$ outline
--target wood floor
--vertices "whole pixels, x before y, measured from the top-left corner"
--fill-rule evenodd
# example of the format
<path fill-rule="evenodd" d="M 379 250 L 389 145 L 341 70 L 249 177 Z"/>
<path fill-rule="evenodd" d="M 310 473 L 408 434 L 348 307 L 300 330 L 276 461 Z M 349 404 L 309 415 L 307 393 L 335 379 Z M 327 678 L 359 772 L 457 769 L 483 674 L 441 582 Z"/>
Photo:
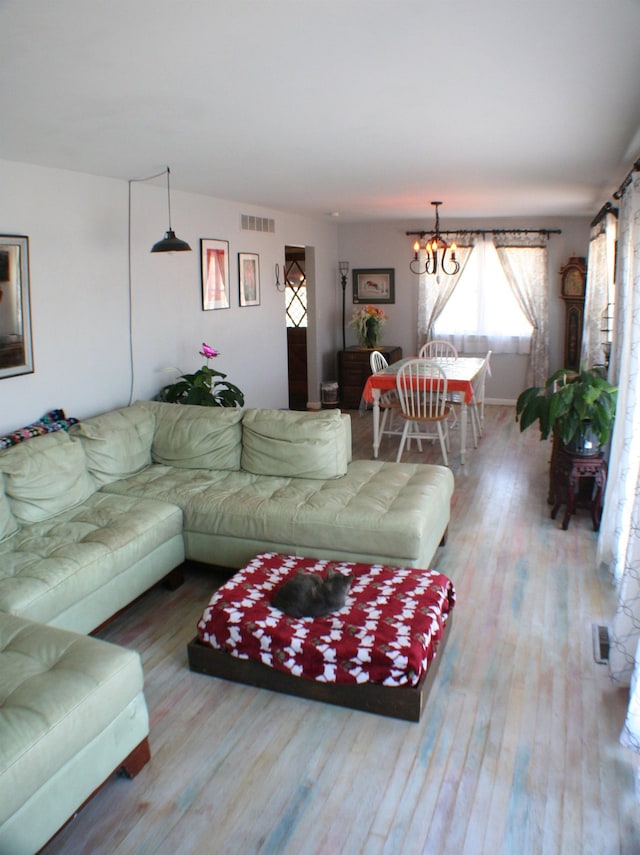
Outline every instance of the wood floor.
<path fill-rule="evenodd" d="M 102 638 L 136 649 L 143 657 L 151 722 L 151 761 L 135 780 L 114 777 L 44 851 L 50 853 L 174 853 L 294 855 L 450 853 L 526 855 L 530 853 L 640 853 L 640 811 L 634 788 L 634 756 L 618 744 L 628 693 L 610 684 L 606 667 L 593 661 L 592 623 L 607 624 L 616 602 L 610 580 L 594 571 L 595 537 L 587 511 L 579 511 L 565 533 L 550 517 L 546 497 L 549 448 L 533 430 L 520 435 L 510 407 L 487 407 L 485 436 L 461 468 L 454 432 L 451 465 L 457 479 L 448 542 L 438 553 L 437 567 L 455 581 L 458 601 L 452 633 L 421 723 L 408 723 L 280 695 L 191 673 L 187 667 L 186 647 L 202 610 L 221 577 L 208 569 L 190 569 L 181 590 L 152 590 L 99 634 Z M 371 457 L 371 413 L 353 416 L 354 456 Z M 438 446 L 402 458 L 439 462 Z M 385 437 L 380 457 L 394 459 L 398 440 Z"/>

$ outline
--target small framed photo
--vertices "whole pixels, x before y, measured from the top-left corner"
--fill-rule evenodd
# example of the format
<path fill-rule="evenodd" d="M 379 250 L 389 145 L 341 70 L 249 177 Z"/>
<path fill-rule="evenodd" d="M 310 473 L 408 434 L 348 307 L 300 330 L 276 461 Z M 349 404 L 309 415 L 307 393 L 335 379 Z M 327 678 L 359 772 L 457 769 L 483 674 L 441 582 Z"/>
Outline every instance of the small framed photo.
<path fill-rule="evenodd" d="M 201 239 L 201 269 L 202 291 L 202 311 L 229 308 L 229 241 L 210 239 Z"/>
<path fill-rule="evenodd" d="M 238 253 L 239 293 L 239 303 L 241 307 L 250 306 L 255 306 L 260 304 L 260 285 L 259 262 L 259 255 L 251 253 Z"/>
<path fill-rule="evenodd" d="M 395 272 L 394 268 L 377 268 L 373 269 L 353 269 L 353 303 L 395 303 Z"/>

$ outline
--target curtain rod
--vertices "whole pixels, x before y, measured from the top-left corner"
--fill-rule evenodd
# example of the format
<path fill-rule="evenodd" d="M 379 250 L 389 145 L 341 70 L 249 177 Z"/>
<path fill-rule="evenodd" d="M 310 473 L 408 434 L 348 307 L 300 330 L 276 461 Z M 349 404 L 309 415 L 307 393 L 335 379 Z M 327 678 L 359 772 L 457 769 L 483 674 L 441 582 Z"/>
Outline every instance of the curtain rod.
<path fill-rule="evenodd" d="M 633 173 L 636 171 L 640 171 L 640 159 L 636 160 L 628 174 L 616 192 L 615 191 L 612 195 L 614 199 L 619 200 L 622 196 L 626 188 L 631 182 Z"/>
<path fill-rule="evenodd" d="M 511 229 L 463 229 L 441 230 L 438 232 L 445 235 L 466 234 L 491 234 L 495 235 L 502 234 L 512 234 L 516 235 L 527 234 L 536 234 L 548 236 L 552 234 L 562 234 L 561 229 L 542 229 L 515 228 Z M 406 236 L 417 236 L 424 237 L 435 233 L 433 229 L 429 231 L 407 231 Z"/>
<path fill-rule="evenodd" d="M 604 218 L 608 213 L 610 213 L 617 218 L 618 216 L 618 208 L 614 207 L 608 200 L 602 207 L 591 222 L 590 227 L 592 228 L 599 224 Z"/>

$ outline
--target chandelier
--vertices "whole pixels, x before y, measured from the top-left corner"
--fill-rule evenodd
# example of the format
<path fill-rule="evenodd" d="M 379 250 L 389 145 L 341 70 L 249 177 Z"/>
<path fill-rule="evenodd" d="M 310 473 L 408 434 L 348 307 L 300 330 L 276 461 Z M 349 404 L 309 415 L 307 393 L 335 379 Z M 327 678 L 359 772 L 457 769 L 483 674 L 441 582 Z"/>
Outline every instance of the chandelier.
<path fill-rule="evenodd" d="M 439 201 L 431 201 L 436 210 L 435 221 L 435 228 L 432 233 L 422 232 L 416 232 L 422 241 L 416 240 L 413 246 L 414 254 L 409 266 L 412 272 L 418 274 L 437 274 L 440 270 L 447 275 L 456 275 L 460 269 L 460 265 L 456 258 L 456 245 L 454 241 L 449 248 L 440 231 L 438 207 L 443 203 Z M 422 249 L 425 253 L 424 263 L 420 263 L 419 254 Z"/>

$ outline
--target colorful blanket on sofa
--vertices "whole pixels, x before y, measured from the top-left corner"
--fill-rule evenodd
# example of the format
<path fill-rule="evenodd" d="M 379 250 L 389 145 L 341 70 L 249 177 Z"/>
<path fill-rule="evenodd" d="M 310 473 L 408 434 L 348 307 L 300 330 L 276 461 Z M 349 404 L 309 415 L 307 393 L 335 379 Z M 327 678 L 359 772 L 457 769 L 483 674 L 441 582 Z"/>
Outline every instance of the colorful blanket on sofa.
<path fill-rule="evenodd" d="M 48 412 L 40 419 L 24 427 L 18 429 L 4 436 L 0 436 L 0 449 L 8 448 L 30 438 L 43 434 L 57 431 L 62 429 L 66 430 L 72 425 L 77 423 L 78 419 L 71 417 L 67 419 L 63 409 L 55 409 Z"/>
<path fill-rule="evenodd" d="M 451 580 L 435 571 L 312 559 L 266 553 L 254 558 L 213 595 L 198 624 L 199 641 L 242 659 L 251 659 L 294 675 L 319 681 L 353 684 L 371 682 L 390 686 L 417 685 L 436 654 L 445 623 L 455 603 L 455 590 Z M 355 577 L 344 608 L 323 617 L 292 618 L 270 604 L 276 590 L 286 580 L 301 570 L 325 575 L 329 566 Z"/>

